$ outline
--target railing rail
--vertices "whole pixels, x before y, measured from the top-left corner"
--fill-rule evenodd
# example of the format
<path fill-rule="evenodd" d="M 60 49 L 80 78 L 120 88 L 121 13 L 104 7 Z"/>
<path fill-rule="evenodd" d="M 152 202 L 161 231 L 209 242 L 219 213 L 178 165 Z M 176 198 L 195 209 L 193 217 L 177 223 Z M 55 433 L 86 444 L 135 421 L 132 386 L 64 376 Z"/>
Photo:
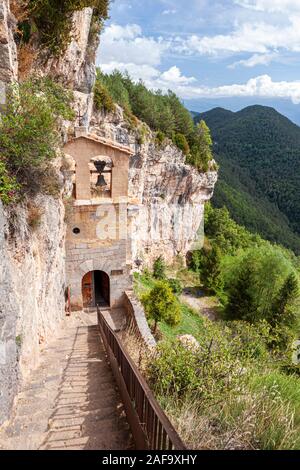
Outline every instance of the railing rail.
<path fill-rule="evenodd" d="M 128 421 L 138 450 L 185 450 L 186 448 L 176 431 L 161 408 L 143 377 L 115 334 L 106 321 L 98 307 L 98 322 L 100 331 L 110 362 L 113 372 L 117 381 L 124 405 Z"/>

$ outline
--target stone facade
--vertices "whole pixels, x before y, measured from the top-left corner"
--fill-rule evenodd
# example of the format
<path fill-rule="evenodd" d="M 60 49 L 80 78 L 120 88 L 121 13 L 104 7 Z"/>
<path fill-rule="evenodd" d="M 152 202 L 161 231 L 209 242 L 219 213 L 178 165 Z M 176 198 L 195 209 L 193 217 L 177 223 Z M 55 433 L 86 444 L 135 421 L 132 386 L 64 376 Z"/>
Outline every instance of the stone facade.
<path fill-rule="evenodd" d="M 130 272 L 130 267 L 127 263 L 127 239 L 122 237 L 127 230 L 120 230 L 122 223 L 120 219 L 122 212 L 126 211 L 127 205 L 117 204 L 110 202 L 103 201 L 103 205 L 98 202 L 85 205 L 73 206 L 72 215 L 68 223 L 66 250 L 66 264 L 67 282 L 71 289 L 71 302 L 73 310 L 80 310 L 83 308 L 82 285 L 82 279 L 88 272 L 101 271 L 107 274 L 110 280 L 110 307 L 115 308 L 122 305 L 124 293 L 126 289 L 130 288 L 131 283 Z M 74 228 L 78 228 L 81 231 L 78 235 L 73 232 Z"/>
<path fill-rule="evenodd" d="M 65 146 L 65 153 L 74 160 L 74 196 L 72 208 L 68 223 L 66 250 L 66 262 L 67 282 L 71 291 L 71 306 L 73 310 L 81 310 L 85 305 L 83 286 L 83 278 L 90 273 L 103 272 L 109 279 L 109 292 L 106 301 L 112 309 L 122 305 L 125 290 L 131 286 L 130 271 L 131 267 L 128 263 L 127 207 L 129 160 L 132 153 L 130 149 L 94 136 L 89 134 L 84 135 L 83 130 L 77 129 L 78 137 L 70 140 Z M 107 165 L 107 158 L 109 159 L 110 187 L 106 197 L 92 194 L 93 178 L 93 162 L 95 158 L 104 163 L 103 172 Z M 103 287 L 95 285 L 95 274 L 89 281 L 92 292 L 90 306 L 97 305 L 95 289 Z M 98 177 L 105 176 L 98 174 Z"/>

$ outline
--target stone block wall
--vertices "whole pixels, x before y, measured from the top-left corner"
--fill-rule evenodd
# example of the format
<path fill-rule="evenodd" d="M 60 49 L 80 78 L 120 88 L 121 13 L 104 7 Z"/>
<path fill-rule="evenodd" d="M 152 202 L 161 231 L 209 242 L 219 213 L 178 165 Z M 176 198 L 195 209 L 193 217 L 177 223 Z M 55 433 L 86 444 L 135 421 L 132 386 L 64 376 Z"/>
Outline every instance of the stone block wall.
<path fill-rule="evenodd" d="M 115 308 L 122 305 L 124 298 L 124 293 L 131 285 L 130 266 L 127 265 L 127 245 L 126 230 L 121 229 L 120 215 L 125 208 L 121 204 L 104 203 L 100 205 L 96 204 L 82 205 L 73 207 L 72 215 L 68 223 L 66 250 L 66 265 L 67 283 L 71 289 L 71 302 L 73 310 L 79 310 L 83 308 L 82 289 L 82 279 L 88 272 L 95 271 L 103 271 L 110 277 L 110 307 Z"/>

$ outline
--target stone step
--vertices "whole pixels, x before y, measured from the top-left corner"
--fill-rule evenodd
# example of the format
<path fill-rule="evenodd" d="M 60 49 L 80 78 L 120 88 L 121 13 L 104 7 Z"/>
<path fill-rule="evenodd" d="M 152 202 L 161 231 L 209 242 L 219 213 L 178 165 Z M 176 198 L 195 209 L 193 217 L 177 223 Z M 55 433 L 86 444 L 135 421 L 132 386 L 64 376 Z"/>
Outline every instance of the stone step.
<path fill-rule="evenodd" d="M 39 367 L 31 373 L 18 396 L 13 418 L 6 429 L 0 432 L 0 448 L 20 450 L 49 449 L 76 449 L 80 450 L 87 449 L 95 450 L 100 449 L 107 449 L 126 450 L 132 447 L 131 435 L 125 416 L 119 393 L 102 344 L 97 326 L 84 326 L 79 318 L 79 324 L 74 326 L 76 318 L 72 318 L 72 326 L 60 335 L 58 339 L 51 344 L 45 346 Z"/>

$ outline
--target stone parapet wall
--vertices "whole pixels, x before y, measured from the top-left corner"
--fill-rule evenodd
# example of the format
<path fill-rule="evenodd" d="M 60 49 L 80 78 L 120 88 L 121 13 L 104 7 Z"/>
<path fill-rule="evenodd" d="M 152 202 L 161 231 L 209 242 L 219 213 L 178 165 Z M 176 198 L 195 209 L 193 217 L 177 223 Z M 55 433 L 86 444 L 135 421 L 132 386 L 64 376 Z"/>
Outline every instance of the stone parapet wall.
<path fill-rule="evenodd" d="M 124 305 L 129 323 L 134 325 L 135 332 L 150 349 L 156 347 L 156 342 L 152 334 L 148 324 L 142 304 L 138 300 L 135 296 L 133 292 L 129 290 L 125 292 L 124 301 Z"/>

